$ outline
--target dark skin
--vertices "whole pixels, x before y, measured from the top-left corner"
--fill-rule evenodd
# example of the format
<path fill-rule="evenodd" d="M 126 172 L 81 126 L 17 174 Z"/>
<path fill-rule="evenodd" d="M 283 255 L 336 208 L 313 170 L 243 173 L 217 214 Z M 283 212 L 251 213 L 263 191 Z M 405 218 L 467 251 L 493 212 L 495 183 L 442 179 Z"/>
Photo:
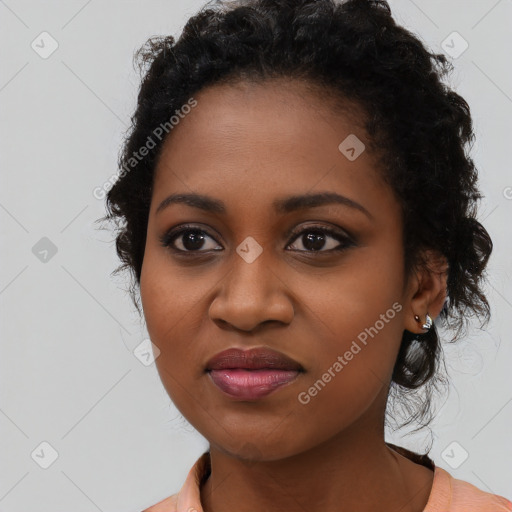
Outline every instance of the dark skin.
<path fill-rule="evenodd" d="M 431 269 L 419 268 L 405 276 L 401 208 L 391 188 L 381 180 L 375 157 L 368 150 L 350 162 L 337 147 L 352 132 L 363 142 L 368 141 L 355 116 L 334 111 L 326 98 L 295 81 L 275 80 L 259 84 L 215 85 L 196 93 L 197 107 L 175 127 L 166 141 L 156 171 L 140 286 L 144 314 L 151 339 L 161 352 L 156 362 L 164 386 L 182 415 L 210 442 L 212 473 L 200 492 L 205 512 L 268 510 L 294 512 L 384 511 L 419 512 L 425 507 L 432 487 L 433 472 L 390 450 L 384 443 L 384 413 L 390 380 L 404 329 L 421 334 L 426 312 L 434 319 L 440 312 L 446 296 L 446 262 L 429 251 Z M 258 401 L 237 401 L 223 395 L 204 371 L 208 359 L 231 346 L 245 349 L 262 346 L 273 348 L 299 362 L 305 370 L 298 378 Z M 308 390 L 366 328 L 373 325 L 396 302 L 403 307 L 308 404 L 299 403 L 298 393 Z M 273 212 L 274 199 L 328 191 L 348 197 L 368 211 L 340 204 L 327 204 L 284 213 Z M 172 193 L 200 193 L 224 202 L 225 212 L 210 212 L 178 202 L 156 212 L 158 205 Z M 174 239 L 174 246 L 188 254 L 162 246 L 159 240 L 169 229 L 186 223 L 205 232 L 204 246 L 194 249 L 186 232 Z M 332 228 L 343 237 L 350 233 L 353 246 L 324 232 L 324 246 L 314 251 L 305 236 L 311 226 Z M 250 235 L 264 250 L 251 264 L 241 258 L 235 249 Z M 294 228 L 303 235 L 289 235 Z"/>

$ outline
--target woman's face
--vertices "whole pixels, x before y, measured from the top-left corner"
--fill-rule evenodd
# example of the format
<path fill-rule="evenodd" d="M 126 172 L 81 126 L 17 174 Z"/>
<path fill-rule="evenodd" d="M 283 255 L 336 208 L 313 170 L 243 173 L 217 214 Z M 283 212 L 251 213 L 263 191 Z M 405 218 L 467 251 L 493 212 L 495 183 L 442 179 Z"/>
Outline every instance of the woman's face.
<path fill-rule="evenodd" d="M 300 83 L 276 81 L 258 85 L 212 86 L 196 94 L 197 106 L 175 126 L 167 139 L 156 170 L 140 286 L 143 308 L 150 338 L 161 352 L 156 362 L 162 382 L 177 408 L 211 444 L 240 457 L 248 456 L 255 445 L 261 459 L 278 459 L 305 451 L 357 425 L 363 428 L 379 425 L 383 417 L 388 385 L 404 329 L 415 330 L 414 313 L 422 315 L 427 311 L 413 311 L 414 280 L 405 283 L 401 211 L 391 189 L 382 182 L 369 151 L 362 150 L 354 136 L 364 143 L 366 134 L 350 118 L 328 109 L 326 100 L 307 91 Z M 206 369 L 211 357 L 229 348 L 249 349 L 265 347 L 284 353 L 303 368 L 292 380 L 259 398 L 229 395 L 217 386 Z M 173 193 L 206 196 L 209 203 L 170 201 L 158 211 L 159 205 Z M 346 198 L 338 200 L 288 201 L 291 197 L 303 198 L 327 193 Z M 171 229 L 186 225 L 189 231 L 167 239 L 167 248 L 160 241 Z"/>

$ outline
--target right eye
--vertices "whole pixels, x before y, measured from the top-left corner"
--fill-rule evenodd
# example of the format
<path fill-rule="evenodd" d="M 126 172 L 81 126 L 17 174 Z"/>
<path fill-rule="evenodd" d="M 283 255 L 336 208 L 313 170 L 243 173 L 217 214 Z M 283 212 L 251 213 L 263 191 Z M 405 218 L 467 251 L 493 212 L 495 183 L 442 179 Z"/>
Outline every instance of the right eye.
<path fill-rule="evenodd" d="M 205 230 L 190 226 L 182 226 L 178 229 L 173 229 L 163 235 L 160 240 L 162 246 L 169 248 L 178 252 L 204 252 L 212 250 L 223 250 L 221 246 L 217 243 L 213 237 L 208 234 Z M 209 238 L 217 244 L 210 244 L 210 247 L 204 247 L 205 243 Z M 204 249 L 201 251 L 198 249 Z"/>

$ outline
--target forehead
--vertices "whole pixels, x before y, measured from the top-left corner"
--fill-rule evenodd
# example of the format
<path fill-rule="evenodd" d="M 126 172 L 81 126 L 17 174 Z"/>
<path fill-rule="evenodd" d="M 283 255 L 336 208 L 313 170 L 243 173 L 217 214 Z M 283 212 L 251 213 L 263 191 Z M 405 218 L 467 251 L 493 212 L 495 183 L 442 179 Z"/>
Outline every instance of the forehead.
<path fill-rule="evenodd" d="M 336 96 L 333 90 L 305 80 L 296 80 L 289 78 L 275 78 L 254 82 L 236 81 L 225 84 L 215 84 L 202 89 L 193 96 L 198 105 L 187 115 L 182 117 L 164 143 L 165 147 L 171 146 L 173 150 L 193 133 L 197 137 L 194 143 L 210 146 L 223 141 L 226 147 L 230 140 L 242 140 L 244 136 L 267 135 L 268 143 L 282 144 L 285 137 L 288 145 L 293 146 L 294 141 L 305 137 L 316 140 L 315 131 L 329 129 L 338 132 L 335 138 L 339 138 L 344 132 L 357 133 L 363 139 L 366 135 L 363 128 L 365 119 L 363 110 L 354 103 Z M 276 132 L 281 132 L 280 141 L 275 140 Z M 208 135 L 207 139 L 200 139 L 198 135 Z"/>
<path fill-rule="evenodd" d="M 316 188 L 337 190 L 347 195 L 362 197 L 376 191 L 382 192 L 383 183 L 373 157 L 368 150 L 368 140 L 363 128 L 363 115 L 354 104 L 334 101 L 332 96 L 318 86 L 288 79 L 277 79 L 258 83 L 243 82 L 211 86 L 201 90 L 194 97 L 197 103 L 190 113 L 184 116 L 166 138 L 156 170 L 154 185 L 154 203 L 164 195 L 176 191 L 206 193 L 220 197 L 236 190 L 245 197 L 266 205 L 274 196 L 310 192 Z M 365 148 L 355 160 L 349 160 L 339 147 L 346 141 L 358 140 Z"/>

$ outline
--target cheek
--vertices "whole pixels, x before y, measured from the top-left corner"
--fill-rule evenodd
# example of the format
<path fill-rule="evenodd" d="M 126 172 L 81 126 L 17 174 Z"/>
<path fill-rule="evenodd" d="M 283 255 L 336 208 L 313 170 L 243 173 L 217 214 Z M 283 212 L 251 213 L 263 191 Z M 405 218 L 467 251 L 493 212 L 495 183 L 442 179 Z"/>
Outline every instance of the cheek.
<path fill-rule="evenodd" d="M 142 267 L 140 285 L 141 299 L 149 334 L 154 336 L 154 342 L 158 341 L 167 347 L 177 331 L 184 328 L 193 318 L 195 306 L 205 299 L 205 295 L 209 286 L 201 278 L 197 279 L 192 278 L 190 269 L 179 270 L 169 260 L 164 252 L 148 247 L 146 251 Z"/>
<path fill-rule="evenodd" d="M 327 279 L 309 283 L 301 288 L 306 291 L 297 300 L 305 305 L 309 319 L 304 324 L 304 331 L 311 340 L 310 347 L 318 347 L 311 355 L 307 384 L 304 388 L 304 402 L 308 402 L 314 411 L 320 413 L 319 409 L 326 406 L 330 400 L 337 404 L 343 404 L 344 410 L 340 415 L 356 414 L 373 401 L 381 389 L 389 381 L 398 352 L 403 333 L 401 253 L 390 251 L 383 253 L 373 249 L 361 250 L 341 269 Z"/>
<path fill-rule="evenodd" d="M 397 242 L 383 251 L 378 247 L 367 247 L 356 250 L 344 260 L 343 265 L 332 272 L 319 278 L 304 276 L 294 280 L 298 289 L 297 302 L 303 306 L 303 312 L 323 331 L 321 332 L 333 340 L 329 346 L 338 344 L 340 349 L 357 337 L 376 324 L 380 337 L 396 341 L 401 339 L 401 318 L 399 314 L 403 307 L 401 303 L 403 299 L 402 290 L 403 283 L 402 264 L 402 255 Z"/>
<path fill-rule="evenodd" d="M 353 316 L 345 320 L 338 318 L 330 324 L 330 329 L 339 334 L 316 338 L 316 343 L 322 348 L 314 352 L 306 373 L 302 389 L 303 395 L 297 397 L 301 404 L 314 404 L 313 409 L 324 407 L 331 401 L 343 405 L 345 409 L 343 415 L 357 414 L 371 404 L 382 387 L 387 385 L 398 353 L 402 332 L 400 316 L 401 305 L 397 302 L 381 310 L 368 322 L 360 320 L 368 315 L 368 311 L 354 311 Z"/>
<path fill-rule="evenodd" d="M 373 286 L 367 287 L 360 280 L 352 286 L 345 280 L 338 283 L 339 287 L 336 292 L 326 290 L 324 294 L 320 293 L 310 301 L 311 309 L 316 311 L 318 329 L 322 331 L 326 340 L 325 347 L 329 352 L 336 351 L 341 355 L 351 348 L 352 344 L 357 342 L 360 346 L 365 348 L 365 357 L 370 362 L 375 359 L 384 357 L 388 351 L 393 356 L 402 337 L 403 323 L 401 313 L 403 307 L 399 293 L 395 293 L 386 286 L 380 288 L 377 282 L 373 282 Z M 358 359 L 362 359 L 356 347 L 353 351 L 358 353 Z M 325 296 L 330 296 L 332 300 L 326 300 Z"/>
<path fill-rule="evenodd" d="M 146 324 L 150 339 L 159 349 L 160 353 L 156 360 L 156 365 L 163 384 L 170 397 L 180 410 L 190 406 L 190 394 L 187 392 L 194 380 L 202 376 L 204 359 L 204 344 L 198 343 L 200 326 L 204 320 L 204 304 L 208 297 L 208 291 L 214 283 L 209 283 L 208 276 L 191 278 L 192 269 L 177 270 L 161 252 L 150 249 L 146 251 L 141 273 L 140 287 L 141 299 Z"/>

